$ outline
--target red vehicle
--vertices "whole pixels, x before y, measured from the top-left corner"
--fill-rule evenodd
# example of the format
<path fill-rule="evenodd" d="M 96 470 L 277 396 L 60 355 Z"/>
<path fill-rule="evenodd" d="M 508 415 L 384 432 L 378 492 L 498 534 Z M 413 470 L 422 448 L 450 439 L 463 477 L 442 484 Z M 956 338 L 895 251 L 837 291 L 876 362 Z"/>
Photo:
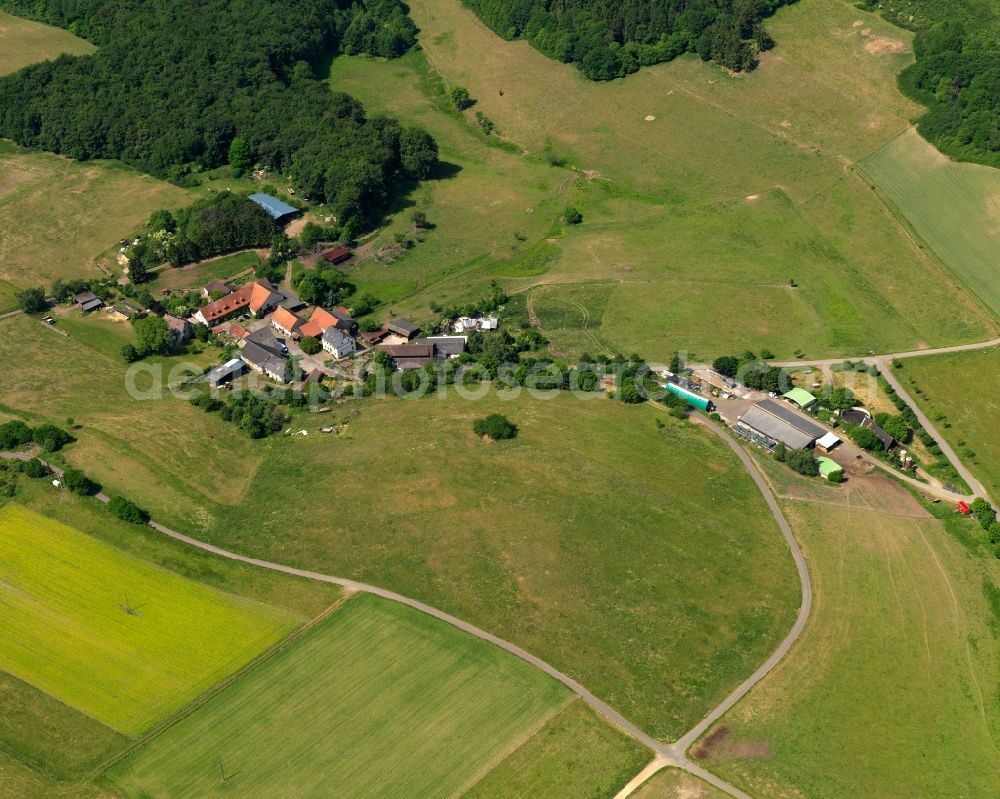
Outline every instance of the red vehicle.
<path fill-rule="evenodd" d="M 959 501 L 957 505 L 958 511 L 963 515 L 967 516 L 972 513 L 971 509 L 969 505 L 963 501 Z"/>

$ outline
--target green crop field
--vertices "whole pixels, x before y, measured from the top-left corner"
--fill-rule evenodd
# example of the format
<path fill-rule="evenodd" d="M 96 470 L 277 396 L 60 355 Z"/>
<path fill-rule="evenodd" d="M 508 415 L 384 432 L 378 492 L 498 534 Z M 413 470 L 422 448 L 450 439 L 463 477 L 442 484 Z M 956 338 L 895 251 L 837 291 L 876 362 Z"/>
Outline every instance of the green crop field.
<path fill-rule="evenodd" d="M 983 166 L 952 162 L 911 129 L 859 163 L 862 173 L 875 184 L 881 193 L 927 245 L 969 290 L 996 314 L 1000 314 L 1000 270 L 996 267 L 1000 257 L 1000 170 Z"/>
<path fill-rule="evenodd" d="M 68 31 L 0 12 L 0 75 L 8 74 L 28 65 L 44 60 L 54 58 L 61 54 L 80 55 L 92 52 L 95 48 L 88 42 L 77 37 Z"/>
<path fill-rule="evenodd" d="M 983 766 L 1000 758 L 1000 697 L 995 690 L 1000 667 L 1000 565 L 984 545 L 965 545 L 975 523 L 955 517 L 949 508 L 942 509 L 943 524 L 883 477 L 879 501 L 868 510 L 851 502 L 839 507 L 829 500 L 785 502 L 784 508 L 809 560 L 815 596 L 810 624 L 788 657 L 692 751 L 702 764 L 755 796 L 876 797 L 920 796 L 925 799 L 998 795 L 1000 781 L 997 770 Z M 886 512 L 902 492 L 910 510 Z"/>
<path fill-rule="evenodd" d="M 4 555 L 0 570 L 2 625 L 6 632 L 0 648 L 0 668 L 122 732 L 134 735 L 183 705 L 279 639 L 294 625 L 295 616 L 218 592 L 129 557 L 73 529 L 13 504 L 0 509 L 0 534 Z"/>
<path fill-rule="evenodd" d="M 578 282 L 604 284 L 603 312 L 586 322 L 539 314 L 539 323 L 558 355 L 635 350 L 660 361 L 679 348 L 705 355 L 765 346 L 776 353 L 849 354 L 986 337 L 997 325 L 956 285 L 947 271 L 914 244 L 904 228 L 858 175 L 843 169 L 904 129 L 916 108 L 895 90 L 894 74 L 911 59 L 908 34 L 837 0 L 807 0 L 780 11 L 772 23 L 781 30 L 781 44 L 752 76 L 731 77 L 693 57 L 645 70 L 622 81 L 588 83 L 572 66 L 555 63 L 521 42 L 503 42 L 456 0 L 438 0 L 411 9 L 421 30 L 422 50 L 392 62 L 340 57 L 331 65 L 331 85 L 432 132 L 453 171 L 419 189 L 413 201 L 437 227 L 395 264 L 367 263 L 355 269 L 363 281 L 411 282 L 412 290 L 390 298 L 395 310 L 420 319 L 431 318 L 430 304 L 481 298 L 491 277 L 498 277 L 509 289 L 533 291 L 569 311 Z M 477 105 L 462 116 L 447 108 L 443 90 L 452 85 L 468 86 Z M 409 210 L 373 238 L 378 246 L 409 230 Z M 495 120 L 499 134 L 486 141 L 474 129 L 474 110 Z M 584 224 L 561 230 L 557 218 L 570 203 L 583 210 Z M 544 242 L 545 257 L 528 256 Z M 932 292 L 939 300 L 929 307 L 923 299 Z"/>
<path fill-rule="evenodd" d="M 151 741 L 108 773 L 111 780 L 130 796 L 160 797 L 269 796 L 432 797 L 453 797 L 569 701 L 570 695 L 562 686 L 513 656 L 411 609 L 364 595 L 352 599 L 304 636 Z"/>
<path fill-rule="evenodd" d="M 577 799 L 609 799 L 652 758 L 649 750 L 618 732 L 603 721 L 578 699 L 568 706 L 499 764 L 464 795 L 461 799 L 504 799 L 508 797 L 532 797 L 536 799 L 557 799 L 562 796 Z"/>
<path fill-rule="evenodd" d="M 997 391 L 1000 368 L 1000 348 L 907 359 L 902 367 L 894 372 L 962 460 L 982 482 L 995 501 L 1000 501 L 1000 395 Z"/>

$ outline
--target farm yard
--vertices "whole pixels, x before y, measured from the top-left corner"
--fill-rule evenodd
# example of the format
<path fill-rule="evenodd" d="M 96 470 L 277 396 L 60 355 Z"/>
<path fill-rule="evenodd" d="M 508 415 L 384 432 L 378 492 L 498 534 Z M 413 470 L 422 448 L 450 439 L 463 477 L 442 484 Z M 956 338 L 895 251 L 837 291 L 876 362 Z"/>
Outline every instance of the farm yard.
<path fill-rule="evenodd" d="M 1000 272 L 996 267 L 1000 254 L 1000 173 L 994 168 L 951 161 L 912 130 L 908 130 L 860 162 L 858 166 L 862 174 L 873 183 L 889 204 L 967 289 L 995 314 L 1000 314 Z"/>
<path fill-rule="evenodd" d="M 0 613 L 6 634 L 0 652 L 0 666 L 6 672 L 45 691 L 82 712 L 125 734 L 135 735 L 172 712 L 276 642 L 298 622 L 296 616 L 204 587 L 125 555 L 70 528 L 13 504 L 0 508 L 0 533 L 4 554 L 0 575 L 3 594 Z"/>
<path fill-rule="evenodd" d="M 755 796 L 801 794 L 819 799 L 860 795 L 942 797 L 995 795 L 1000 788 L 996 771 L 981 766 L 997 759 L 996 726 L 1000 705 L 994 686 L 1000 665 L 997 656 L 997 597 L 1000 576 L 996 559 L 981 546 L 964 548 L 962 529 L 974 523 L 955 518 L 943 523 L 920 508 L 891 516 L 881 509 L 831 504 L 826 501 L 785 501 L 784 509 L 809 559 L 815 592 L 813 614 L 802 640 L 778 668 L 691 751 L 701 764 Z M 884 481 L 883 493 L 906 492 Z"/>
<path fill-rule="evenodd" d="M 996 393 L 1000 371 L 1000 348 L 976 351 L 907 359 L 902 367 L 893 371 L 912 397 L 935 424 L 960 457 L 980 480 L 996 501 L 1000 494 L 1000 396 Z"/>
<path fill-rule="evenodd" d="M 109 772 L 108 777 L 129 796 L 165 797 L 262 796 L 288 795 L 311 796 L 336 794 L 354 797 L 417 797 L 458 795 L 570 701 L 567 690 L 521 661 L 411 609 L 365 595 L 350 600 L 310 632 L 159 735 Z"/>

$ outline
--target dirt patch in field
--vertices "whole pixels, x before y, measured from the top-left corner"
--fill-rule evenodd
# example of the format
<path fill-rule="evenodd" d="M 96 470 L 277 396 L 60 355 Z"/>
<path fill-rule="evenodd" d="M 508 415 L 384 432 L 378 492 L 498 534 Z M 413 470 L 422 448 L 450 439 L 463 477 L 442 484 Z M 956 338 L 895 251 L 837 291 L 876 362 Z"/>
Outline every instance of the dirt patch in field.
<path fill-rule="evenodd" d="M 733 741 L 730 728 L 726 725 L 720 725 L 713 730 L 700 742 L 692 750 L 693 757 L 698 760 L 729 759 L 735 758 L 744 759 L 770 759 L 773 754 L 768 743 L 764 741 Z"/>
<path fill-rule="evenodd" d="M 903 52 L 905 48 L 901 41 L 885 37 L 875 37 L 866 42 L 864 46 L 865 51 L 873 55 L 897 54 Z"/>

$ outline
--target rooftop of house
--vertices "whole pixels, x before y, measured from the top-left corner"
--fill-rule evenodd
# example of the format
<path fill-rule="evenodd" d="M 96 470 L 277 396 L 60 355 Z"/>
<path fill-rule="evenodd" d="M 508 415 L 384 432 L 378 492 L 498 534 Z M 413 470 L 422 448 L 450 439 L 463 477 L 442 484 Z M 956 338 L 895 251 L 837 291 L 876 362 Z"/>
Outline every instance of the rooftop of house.
<path fill-rule="evenodd" d="M 390 322 L 386 327 L 387 330 L 408 338 L 412 337 L 420 330 L 419 326 L 408 320 L 404 319 L 397 319 Z"/>

